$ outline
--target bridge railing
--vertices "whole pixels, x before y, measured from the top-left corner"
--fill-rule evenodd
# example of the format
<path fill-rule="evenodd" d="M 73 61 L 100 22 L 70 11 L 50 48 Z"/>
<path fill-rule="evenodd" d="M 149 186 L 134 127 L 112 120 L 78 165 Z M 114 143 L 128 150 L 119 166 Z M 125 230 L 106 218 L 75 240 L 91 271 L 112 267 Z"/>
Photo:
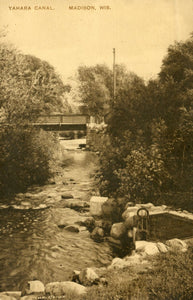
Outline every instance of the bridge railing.
<path fill-rule="evenodd" d="M 87 115 L 76 114 L 66 115 L 62 114 L 59 114 L 55 115 L 43 115 L 39 117 L 35 123 L 36 124 L 86 124 L 90 122 L 90 117 Z"/>

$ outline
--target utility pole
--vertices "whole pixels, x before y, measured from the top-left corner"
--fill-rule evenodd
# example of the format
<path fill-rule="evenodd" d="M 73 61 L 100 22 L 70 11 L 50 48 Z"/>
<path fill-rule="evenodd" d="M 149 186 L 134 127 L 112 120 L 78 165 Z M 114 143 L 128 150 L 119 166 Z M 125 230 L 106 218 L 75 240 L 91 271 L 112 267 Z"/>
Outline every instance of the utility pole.
<path fill-rule="evenodd" d="M 113 98 L 115 101 L 116 91 L 116 72 L 115 57 L 115 48 L 113 48 Z"/>

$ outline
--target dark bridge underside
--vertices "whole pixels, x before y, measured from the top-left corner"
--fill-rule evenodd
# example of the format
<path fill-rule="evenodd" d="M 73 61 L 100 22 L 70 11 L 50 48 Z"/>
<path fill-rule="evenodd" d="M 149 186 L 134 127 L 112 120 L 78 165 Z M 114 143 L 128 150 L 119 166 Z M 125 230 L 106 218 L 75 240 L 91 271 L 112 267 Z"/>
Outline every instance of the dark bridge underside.
<path fill-rule="evenodd" d="M 85 125 L 87 124 L 68 124 L 70 123 L 66 124 L 48 124 L 50 123 L 43 124 L 37 123 L 33 125 L 40 128 L 41 128 L 47 131 L 86 131 L 87 126 Z"/>

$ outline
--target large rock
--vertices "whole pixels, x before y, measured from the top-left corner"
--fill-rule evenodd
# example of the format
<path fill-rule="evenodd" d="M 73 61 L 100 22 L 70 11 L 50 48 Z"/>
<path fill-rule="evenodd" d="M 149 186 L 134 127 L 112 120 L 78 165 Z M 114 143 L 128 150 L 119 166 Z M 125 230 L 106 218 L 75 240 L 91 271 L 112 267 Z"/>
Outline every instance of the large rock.
<path fill-rule="evenodd" d="M 99 277 L 96 273 L 92 268 L 87 268 L 83 270 L 82 270 L 79 275 L 79 279 L 81 284 L 88 286 L 99 283 Z"/>
<path fill-rule="evenodd" d="M 102 206 L 108 199 L 108 197 L 103 197 L 93 196 L 92 198 L 91 196 L 90 203 L 90 212 L 92 216 L 102 216 Z"/>
<path fill-rule="evenodd" d="M 158 250 L 162 253 L 167 253 L 168 252 L 168 248 L 164 243 L 158 242 L 157 241 L 157 245 L 156 243 Z"/>
<path fill-rule="evenodd" d="M 121 223 L 116 223 L 112 225 L 110 233 L 111 237 L 115 238 L 116 239 L 120 239 L 124 234 L 126 229 L 124 223 L 120 222 Z"/>
<path fill-rule="evenodd" d="M 25 286 L 22 292 L 22 295 L 39 294 L 43 294 L 45 290 L 44 284 L 40 281 L 36 280 L 32 281 L 28 281 L 27 286 L 26 288 Z"/>
<path fill-rule="evenodd" d="M 188 247 L 186 243 L 183 241 L 179 239 L 175 238 L 175 239 L 168 240 L 166 243 L 166 244 L 168 247 L 170 251 L 175 251 L 173 252 L 177 251 L 186 252 Z"/>
<path fill-rule="evenodd" d="M 139 252 L 145 255 L 154 255 L 159 253 L 159 250 L 156 243 L 144 241 L 136 241 L 135 246 L 136 244 L 136 252 Z"/>
<path fill-rule="evenodd" d="M 117 257 L 113 259 L 110 266 L 109 265 L 107 269 L 111 270 L 112 269 L 121 269 L 125 267 L 125 263 L 124 263 L 123 259 Z"/>
<path fill-rule="evenodd" d="M 64 199 L 70 199 L 74 198 L 72 194 L 68 193 L 63 193 L 65 194 L 62 194 L 61 198 Z"/>
<path fill-rule="evenodd" d="M 104 231 L 103 229 L 99 227 L 95 227 L 91 234 L 91 238 L 95 240 L 93 241 L 99 242 L 103 241 L 104 235 Z"/>
<path fill-rule="evenodd" d="M 1 292 L 0 295 L 0 299 L 2 299 L 2 296 L 7 296 L 11 297 L 15 299 L 20 299 L 21 295 L 21 292 L 19 291 L 4 291 L 6 292 Z M 11 300 L 11 298 L 9 299 Z"/>
<path fill-rule="evenodd" d="M 67 199 L 63 201 L 62 206 L 63 207 L 69 208 L 73 209 L 77 211 L 83 211 L 88 210 L 86 209 L 90 207 L 90 206 L 88 202 L 77 199 Z"/>
<path fill-rule="evenodd" d="M 79 226 L 77 225 L 72 224 L 74 225 L 69 225 L 64 228 L 66 230 L 72 232 L 78 233 L 80 230 L 79 231 Z"/>
<path fill-rule="evenodd" d="M 144 258 L 140 255 L 136 253 L 135 254 L 130 256 L 126 256 L 126 257 L 122 259 L 117 257 L 113 259 L 111 264 L 108 268 L 109 270 L 114 269 L 121 269 L 133 266 L 137 265 L 135 264 L 147 263 L 147 261 L 143 259 Z"/>
<path fill-rule="evenodd" d="M 45 292 L 47 295 L 56 296 L 61 296 L 72 293 L 72 294 L 76 294 L 77 296 L 84 295 L 86 292 L 87 291 L 85 287 L 77 283 L 69 281 L 66 281 L 62 282 L 56 282 L 48 283 L 45 288 Z"/>
<path fill-rule="evenodd" d="M 129 207 L 123 212 L 122 217 L 124 220 L 125 220 L 134 216 L 138 214 L 137 213 L 138 207 Z"/>

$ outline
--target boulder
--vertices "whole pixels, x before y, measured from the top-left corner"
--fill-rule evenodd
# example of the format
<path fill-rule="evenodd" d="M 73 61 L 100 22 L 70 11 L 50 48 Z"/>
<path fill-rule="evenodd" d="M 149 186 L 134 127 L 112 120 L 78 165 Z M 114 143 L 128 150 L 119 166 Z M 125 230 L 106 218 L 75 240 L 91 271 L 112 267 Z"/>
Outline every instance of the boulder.
<path fill-rule="evenodd" d="M 45 290 L 44 284 L 40 281 L 36 280 L 32 281 L 28 281 L 27 286 L 25 286 L 22 292 L 22 295 L 39 294 L 43 294 Z"/>
<path fill-rule="evenodd" d="M 108 197 L 102 197 L 96 196 L 92 196 L 90 200 L 90 214 L 93 216 L 101 216 L 102 214 L 102 206 L 108 199 Z"/>
<path fill-rule="evenodd" d="M 98 284 L 99 282 L 99 277 L 96 273 L 92 268 L 87 268 L 83 270 L 82 270 L 79 275 L 79 279 L 81 284 L 88 286 L 90 286 L 94 284 Z"/>
<path fill-rule="evenodd" d="M 62 221 L 60 221 L 58 225 L 58 227 L 62 229 L 63 228 L 67 227 L 69 224 Z"/>
<path fill-rule="evenodd" d="M 116 239 L 120 239 L 123 234 L 124 234 L 126 229 L 124 223 L 120 222 L 121 223 L 115 223 L 112 225 L 110 233 L 111 237 L 115 238 Z"/>
<path fill-rule="evenodd" d="M 83 286 L 77 283 L 69 281 L 66 281 L 62 282 L 56 282 L 48 283 L 45 288 L 45 292 L 47 295 L 56 296 L 61 296 L 65 295 L 69 293 L 75 294 L 78 296 L 84 295 L 86 293 L 87 289 Z"/>
<path fill-rule="evenodd" d="M 175 238 L 175 239 L 168 240 L 166 243 L 166 244 L 168 247 L 170 251 L 175 251 L 173 252 L 178 251 L 185 252 L 187 251 L 187 247 L 188 247 L 186 243 L 183 241 L 179 239 Z"/>
<path fill-rule="evenodd" d="M 157 245 L 156 243 L 158 250 L 162 253 L 167 253 L 168 252 L 168 248 L 167 247 L 164 243 L 158 242 L 157 241 Z"/>
<path fill-rule="evenodd" d="M 79 228 L 79 232 L 89 232 L 86 226 L 80 226 Z"/>
<path fill-rule="evenodd" d="M 0 299 L 2 299 L 2 296 L 7 296 L 11 297 L 15 299 L 20 299 L 21 295 L 21 292 L 19 291 L 4 291 L 6 292 L 1 292 L 0 295 Z"/>
<path fill-rule="evenodd" d="M 16 300 L 18 299 L 12 296 L 8 295 L 7 295 L 3 293 L 0 293 L 0 300 Z"/>
<path fill-rule="evenodd" d="M 78 233 L 79 231 L 79 226 L 77 225 L 69 225 L 64 228 L 64 229 L 68 231 Z"/>
<path fill-rule="evenodd" d="M 128 266 L 136 265 L 137 264 L 141 263 L 143 259 L 142 256 L 134 252 L 134 254 L 129 256 L 124 257 L 124 259 L 123 259 L 127 265 Z"/>
<path fill-rule="evenodd" d="M 109 265 L 107 269 L 110 269 L 108 270 L 113 269 L 120 269 L 125 267 L 123 259 L 117 257 L 113 259 L 110 266 Z"/>
<path fill-rule="evenodd" d="M 107 268 L 110 269 L 121 269 L 133 266 L 137 265 L 135 264 L 147 263 L 147 261 L 142 259 L 144 258 L 140 255 L 135 253 L 135 254 L 130 256 L 126 256 L 126 257 L 122 259 L 117 257 L 113 259 L 111 265 Z"/>
<path fill-rule="evenodd" d="M 67 199 L 63 202 L 65 203 L 62 203 L 62 207 L 64 207 L 76 210 L 76 211 L 80 211 L 87 210 L 88 206 L 89 208 L 90 206 L 88 203 L 88 202 L 77 199 Z"/>
<path fill-rule="evenodd" d="M 156 243 L 144 241 L 136 241 L 135 246 L 136 244 L 136 252 L 139 252 L 145 255 L 154 255 L 159 253 L 159 250 Z"/>
<path fill-rule="evenodd" d="M 64 194 L 62 194 L 61 198 L 64 199 L 69 199 L 74 198 L 72 194 L 66 193 Z"/>
<path fill-rule="evenodd" d="M 138 208 L 136 207 L 129 207 L 123 212 L 122 216 L 123 220 L 125 220 L 134 216 L 138 214 L 137 213 Z"/>
<path fill-rule="evenodd" d="M 104 231 L 103 229 L 99 227 L 95 227 L 91 234 L 91 238 L 95 239 L 94 240 L 94 241 L 99 242 L 103 240 L 104 236 Z"/>

